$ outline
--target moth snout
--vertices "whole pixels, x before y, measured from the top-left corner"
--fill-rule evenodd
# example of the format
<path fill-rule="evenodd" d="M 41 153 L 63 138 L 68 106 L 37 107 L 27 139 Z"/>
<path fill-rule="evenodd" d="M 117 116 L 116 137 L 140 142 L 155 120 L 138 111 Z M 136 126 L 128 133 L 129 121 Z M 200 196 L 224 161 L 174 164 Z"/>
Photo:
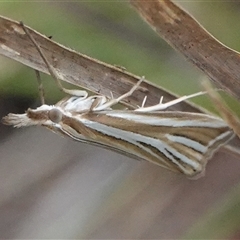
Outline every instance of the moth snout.
<path fill-rule="evenodd" d="M 49 119 L 48 114 L 49 111 L 45 110 L 41 110 L 35 109 L 37 110 L 31 109 L 29 108 L 26 112 L 28 118 L 32 120 L 32 121 L 36 121 L 40 122 L 45 121 Z"/>

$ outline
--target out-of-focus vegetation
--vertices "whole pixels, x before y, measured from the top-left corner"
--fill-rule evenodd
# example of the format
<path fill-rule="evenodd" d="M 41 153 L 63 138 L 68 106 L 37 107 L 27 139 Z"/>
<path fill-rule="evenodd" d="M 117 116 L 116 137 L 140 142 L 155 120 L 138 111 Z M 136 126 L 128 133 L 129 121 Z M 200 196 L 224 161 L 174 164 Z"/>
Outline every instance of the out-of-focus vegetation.
<path fill-rule="evenodd" d="M 27 25 L 48 36 L 53 36 L 54 40 L 62 44 L 75 50 L 108 63 L 123 66 L 129 71 L 140 76 L 144 75 L 148 79 L 177 94 L 181 95 L 195 92 L 200 89 L 199 82 L 199 78 L 203 77 L 202 73 L 184 59 L 180 54 L 175 51 L 165 42 L 144 22 L 140 18 L 127 2 L 98 2 L 94 1 L 84 2 L 28 2 L 26 7 L 22 2 L 0 2 L 1 9 L 0 13 L 4 16 L 17 20 L 21 20 Z M 213 3 L 209 2 L 201 3 L 197 3 L 189 2 L 182 5 L 192 13 L 211 33 L 228 46 L 238 49 L 239 45 L 239 24 L 238 17 L 238 3 Z M 35 79 L 35 75 L 26 67 L 14 62 L 1 57 L 0 90 L 1 94 L 37 96 L 37 91 Z M 43 80 L 46 87 L 47 97 L 53 98 L 52 101 L 56 101 L 52 92 L 56 92 L 57 88 L 51 82 L 49 77 L 43 76 Z M 206 100 L 202 97 L 193 101 L 206 106 Z M 58 94 L 55 98 L 59 98 Z"/>
<path fill-rule="evenodd" d="M 107 63 L 125 67 L 128 71 L 140 76 L 144 75 L 149 80 L 179 95 L 194 93 L 200 89 L 199 82 L 203 75 L 198 69 L 188 62 L 157 35 L 138 15 L 127 2 L 102 1 L 50 2 L 14 2 L 0 2 L 0 15 L 17 20 L 22 20 L 25 24 L 47 36 L 52 36 L 55 41 L 82 53 L 98 59 Z M 190 12 L 206 29 L 227 46 L 240 51 L 240 19 L 239 15 L 240 9 L 240 3 L 232 1 L 210 2 L 189 1 L 177 3 Z M 38 91 L 34 71 L 25 66 L 0 56 L 0 96 L 16 96 L 38 98 Z M 233 228 L 229 227 L 229 232 L 224 232 L 225 237 L 237 230 L 239 219 L 233 211 L 238 203 L 239 194 L 232 195 L 233 201 L 229 201 L 227 207 L 224 202 L 224 213 L 215 208 L 211 210 L 212 221 L 208 223 L 208 229 L 214 228 L 217 234 L 210 237 L 221 237 L 218 233 L 221 229 L 214 226 L 223 216 L 229 219 L 234 218 Z M 54 102 L 60 96 L 56 86 L 49 76 L 42 76 L 46 93 L 47 101 Z M 190 236 L 201 236 L 206 229 L 202 223 L 198 227 L 194 226 Z M 202 97 L 194 101 L 204 106 L 208 102 Z M 206 221 L 207 214 L 199 221 Z"/>

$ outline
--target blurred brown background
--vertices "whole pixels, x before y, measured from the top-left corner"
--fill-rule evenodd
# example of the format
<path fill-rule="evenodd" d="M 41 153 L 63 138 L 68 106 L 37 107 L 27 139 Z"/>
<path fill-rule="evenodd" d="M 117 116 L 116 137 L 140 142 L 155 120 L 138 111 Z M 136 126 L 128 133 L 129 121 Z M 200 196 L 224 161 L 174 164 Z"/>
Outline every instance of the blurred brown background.
<path fill-rule="evenodd" d="M 240 198 L 240 173 L 240 161 L 232 156 L 221 151 L 209 162 L 205 177 L 195 181 L 188 180 L 184 176 L 175 174 L 146 162 L 133 160 L 115 153 L 60 137 L 42 128 L 13 129 L 0 124 L 0 238 L 79 238 L 106 239 L 141 238 L 145 239 L 198 238 L 222 238 L 235 239 L 240 237 Z M 61 2 L 0 3 L 0 15 L 22 21 L 34 29 L 75 50 L 108 63 L 126 67 L 128 71 L 146 78 L 180 95 L 192 93 L 199 90 L 199 80 L 204 76 L 194 67 L 188 63 L 149 28 L 127 2 Z M 6 58 L 0 57 L 0 112 L 2 116 L 10 112 L 21 113 L 29 107 L 35 107 L 39 105 L 37 86 L 33 70 Z M 240 50 L 240 23 L 239 18 L 240 6 L 239 2 L 179 2 L 177 3 L 189 11 L 205 28 L 226 45 L 236 50 Z M 50 77 L 43 75 L 47 102 L 54 103 L 62 97 Z M 202 106 L 212 108 L 204 97 L 193 100 Z"/>

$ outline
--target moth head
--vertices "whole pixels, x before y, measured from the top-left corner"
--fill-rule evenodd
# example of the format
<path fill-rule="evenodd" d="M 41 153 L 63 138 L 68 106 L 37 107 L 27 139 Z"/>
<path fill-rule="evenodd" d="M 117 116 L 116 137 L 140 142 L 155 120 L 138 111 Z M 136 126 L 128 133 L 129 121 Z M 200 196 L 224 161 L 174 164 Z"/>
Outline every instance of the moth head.
<path fill-rule="evenodd" d="M 13 126 L 18 128 L 26 126 L 39 125 L 47 126 L 51 128 L 54 124 L 58 123 L 62 120 L 63 114 L 63 113 L 60 108 L 53 106 L 45 105 L 43 105 L 36 109 L 29 109 L 23 114 L 13 114 L 11 113 L 6 116 L 2 119 L 2 122 L 7 125 L 13 125 Z"/>

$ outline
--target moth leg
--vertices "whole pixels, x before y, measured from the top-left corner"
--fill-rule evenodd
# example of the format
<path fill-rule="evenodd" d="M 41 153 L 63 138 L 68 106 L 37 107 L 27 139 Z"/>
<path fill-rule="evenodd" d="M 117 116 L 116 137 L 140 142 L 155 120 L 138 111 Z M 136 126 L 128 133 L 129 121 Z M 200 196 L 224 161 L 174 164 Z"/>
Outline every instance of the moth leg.
<path fill-rule="evenodd" d="M 145 102 L 146 104 L 147 96 L 148 95 L 146 95 L 143 100 L 141 106 L 141 108 L 144 108 Z"/>
<path fill-rule="evenodd" d="M 138 88 L 140 84 L 144 81 L 145 77 L 143 76 L 128 92 L 115 99 L 114 98 L 109 100 L 109 101 L 103 104 L 98 106 L 95 108 L 93 108 L 94 111 L 98 111 L 103 110 L 112 106 L 118 103 L 124 99 L 132 95 L 133 92 Z"/>
<path fill-rule="evenodd" d="M 111 99 L 115 99 L 114 98 L 112 91 L 110 91 Z"/>
<path fill-rule="evenodd" d="M 203 91 L 199 92 L 186 96 L 179 97 L 178 99 L 173 100 L 166 103 L 162 103 L 162 100 L 163 98 L 160 99 L 160 103 L 153 106 L 147 107 L 141 107 L 137 109 L 133 110 L 139 112 L 148 112 L 164 110 L 165 109 L 176 104 L 191 98 L 205 94 L 207 93 L 205 92 L 201 92 Z"/>
<path fill-rule="evenodd" d="M 33 44 L 36 48 L 42 59 L 46 65 L 48 69 L 49 72 L 55 81 L 60 90 L 68 94 L 75 96 L 83 97 L 87 97 L 87 92 L 83 90 L 75 90 L 67 89 L 63 87 L 60 80 L 59 79 L 58 73 L 56 71 L 51 65 L 45 56 L 39 45 L 37 43 L 23 23 L 24 22 L 20 22 L 20 24 L 22 27 L 25 33 L 29 38 L 32 42 Z"/>
<path fill-rule="evenodd" d="M 92 96 L 87 99 L 94 99 L 91 105 L 90 110 L 91 111 L 95 111 L 93 110 L 97 108 L 97 107 L 102 105 L 105 104 L 108 100 L 105 96 L 101 96 L 97 95 L 96 96 Z"/>

